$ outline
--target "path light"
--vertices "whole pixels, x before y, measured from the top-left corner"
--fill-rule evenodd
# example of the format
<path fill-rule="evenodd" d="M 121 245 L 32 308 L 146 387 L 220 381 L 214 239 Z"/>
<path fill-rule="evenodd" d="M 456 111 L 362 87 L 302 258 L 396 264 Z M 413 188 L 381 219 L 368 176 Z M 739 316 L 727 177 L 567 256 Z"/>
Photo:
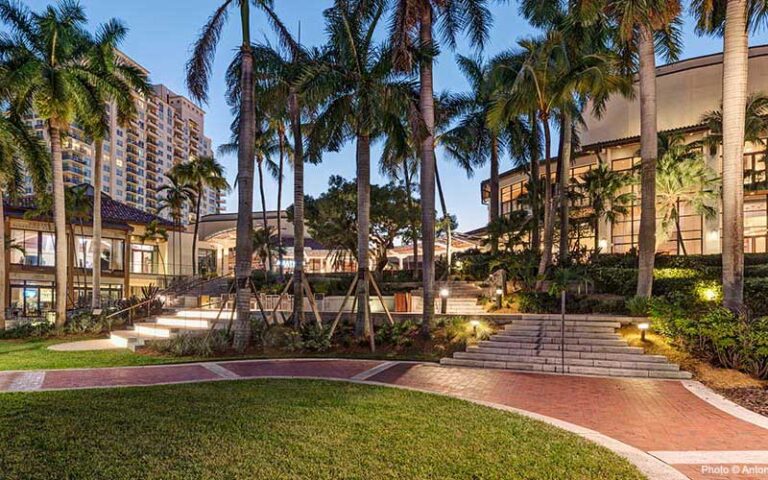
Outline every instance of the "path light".
<path fill-rule="evenodd" d="M 439 293 L 441 300 L 441 314 L 446 314 L 447 312 L 447 308 L 448 298 L 450 294 L 449 290 L 446 288 L 442 288 L 439 292 Z"/>
<path fill-rule="evenodd" d="M 496 293 L 497 301 L 497 308 L 501 310 L 502 306 L 503 290 L 501 288 L 497 288 L 495 292 Z"/>
<path fill-rule="evenodd" d="M 469 322 L 473 329 L 473 335 L 476 339 L 477 337 L 477 333 L 478 327 L 480 324 L 481 323 L 477 320 L 473 320 Z"/>
<path fill-rule="evenodd" d="M 644 322 L 637 325 L 641 332 L 641 341 L 644 342 L 646 341 L 646 332 L 649 328 L 650 326 L 648 322 Z"/>
<path fill-rule="evenodd" d="M 717 292 L 714 288 L 710 287 L 709 287 L 702 290 L 702 296 L 705 300 L 710 302 L 715 300 L 717 297 Z"/>
<path fill-rule="evenodd" d="M 165 304 L 167 300 L 167 297 L 164 295 L 160 295 L 156 298 L 163 304 Z"/>

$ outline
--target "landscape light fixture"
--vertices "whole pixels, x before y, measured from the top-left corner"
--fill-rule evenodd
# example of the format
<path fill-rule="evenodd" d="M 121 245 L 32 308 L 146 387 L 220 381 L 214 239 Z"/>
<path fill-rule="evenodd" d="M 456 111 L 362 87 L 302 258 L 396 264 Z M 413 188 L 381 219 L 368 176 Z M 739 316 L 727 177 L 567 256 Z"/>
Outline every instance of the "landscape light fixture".
<path fill-rule="evenodd" d="M 447 308 L 448 298 L 450 294 L 449 290 L 446 288 L 442 288 L 439 292 L 440 297 L 441 301 L 441 314 L 446 314 L 447 312 Z"/>
<path fill-rule="evenodd" d="M 473 320 L 469 322 L 473 329 L 473 335 L 476 339 L 477 337 L 477 330 L 480 323 L 478 320 Z"/>
<path fill-rule="evenodd" d="M 710 301 L 708 302 L 714 301 L 717 297 L 717 291 L 713 288 L 709 287 L 704 289 L 703 288 L 702 295 L 705 301 Z"/>
<path fill-rule="evenodd" d="M 644 342 L 646 341 L 646 332 L 649 328 L 650 327 L 649 323 L 645 322 L 638 324 L 638 328 L 640 329 L 641 333 L 641 341 Z"/>
<path fill-rule="evenodd" d="M 503 290 L 501 288 L 497 288 L 495 292 L 496 293 L 496 297 L 497 307 L 499 309 L 503 308 L 502 307 Z"/>

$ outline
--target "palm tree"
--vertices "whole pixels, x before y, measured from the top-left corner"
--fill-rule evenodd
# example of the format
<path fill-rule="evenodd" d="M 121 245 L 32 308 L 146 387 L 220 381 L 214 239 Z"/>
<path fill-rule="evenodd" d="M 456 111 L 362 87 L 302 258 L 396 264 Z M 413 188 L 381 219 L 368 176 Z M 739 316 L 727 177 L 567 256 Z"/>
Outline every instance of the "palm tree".
<path fill-rule="evenodd" d="M 180 182 L 191 186 L 194 192 L 195 201 L 195 223 L 192 249 L 193 267 L 192 274 L 197 276 L 197 245 L 200 219 L 201 213 L 202 199 L 207 189 L 217 192 L 224 192 L 229 191 L 230 187 L 224 175 L 224 168 L 215 158 L 207 156 L 197 156 L 189 162 L 176 165 L 172 168 L 173 174 L 178 177 Z"/>
<path fill-rule="evenodd" d="M 158 193 L 163 195 L 159 202 L 158 214 L 167 212 L 173 220 L 176 232 L 176 240 L 179 262 L 179 270 L 174 269 L 173 275 L 183 276 L 181 249 L 181 236 L 180 232 L 182 226 L 183 212 L 187 207 L 196 203 L 196 192 L 194 186 L 183 181 L 178 175 L 171 171 L 166 174 L 168 183 L 159 188 Z M 171 258 L 173 265 L 176 259 Z"/>
<path fill-rule="evenodd" d="M 270 258 L 279 251 L 274 233 L 274 227 L 268 226 L 265 228 L 255 229 L 253 237 L 253 248 L 254 254 L 258 256 L 264 268 L 264 277 L 267 281 L 269 272 L 267 265 L 268 258 Z"/>
<path fill-rule="evenodd" d="M 0 249 L 3 253 L 0 257 L 0 278 L 5 283 L 6 275 L 5 253 L 15 246 L 6 240 L 4 209 L 4 200 L 6 195 L 13 196 L 20 193 L 23 183 L 23 170 L 31 173 L 36 191 L 44 191 L 48 182 L 50 165 L 50 160 L 43 144 L 38 139 L 26 126 L 20 118 L 0 115 Z M 5 329 L 6 290 L 5 285 L 0 290 L 0 330 Z M 0 72 L 3 77 L 8 72 Z"/>
<path fill-rule="evenodd" d="M 636 58 L 639 83 L 641 130 L 641 213 L 639 239 L 639 262 L 637 296 L 649 298 L 652 292 L 653 273 L 655 256 L 656 228 L 656 210 L 655 191 L 656 159 L 658 148 L 656 92 L 656 45 L 663 47 L 663 52 L 668 60 L 675 60 L 679 52 L 679 15 L 681 8 L 679 0 L 606 0 L 605 5 L 605 13 L 616 23 L 618 42 L 625 50 L 625 58 L 630 59 Z"/>
<path fill-rule="evenodd" d="M 97 33 L 89 61 L 92 66 L 99 71 L 99 75 L 103 83 L 97 92 L 100 97 L 98 108 L 82 123 L 87 136 L 94 140 L 93 186 L 94 190 L 92 223 L 93 221 L 92 250 L 92 308 L 97 309 L 101 307 L 100 287 L 101 283 L 101 248 L 102 230 L 101 207 L 103 144 L 109 133 L 109 117 L 107 113 L 111 102 L 115 106 L 118 123 L 125 125 L 131 119 L 136 117 L 137 111 L 132 93 L 136 92 L 142 95 L 150 95 L 151 88 L 145 73 L 140 69 L 126 61 L 117 53 L 117 48 L 127 34 L 127 29 L 120 21 L 112 20 L 101 27 Z"/>
<path fill-rule="evenodd" d="M 77 3 L 63 0 L 55 5 L 50 5 L 39 13 L 30 10 L 22 4 L 11 0 L 0 0 L 0 17 L 13 36 L 2 47 L 2 70 L 14 74 L 8 78 L 7 93 L 11 112 L 19 116 L 34 113 L 46 122 L 51 151 L 56 257 L 56 325 L 63 326 L 66 320 L 67 302 L 67 252 L 65 198 L 61 136 L 75 120 L 84 121 L 101 106 L 98 93 L 103 83 L 99 70 L 89 60 L 94 40 L 85 29 L 86 17 L 83 8 Z"/>
<path fill-rule="evenodd" d="M 346 0 L 338 0 L 324 13 L 329 36 L 328 59 L 309 71 L 307 82 L 308 88 L 324 99 L 324 107 L 315 120 L 310 138 L 312 142 L 335 152 L 349 139 L 354 138 L 356 142 L 357 188 L 357 251 L 358 273 L 356 335 L 368 337 L 372 334 L 369 313 L 369 289 L 370 195 L 371 141 L 382 132 L 382 124 L 389 118 L 397 118 L 409 106 L 411 86 L 407 78 L 401 78 L 393 69 L 391 51 L 374 43 L 373 36 L 384 10 L 384 4 L 380 2 L 363 2 L 351 3 Z"/>
<path fill-rule="evenodd" d="M 680 223 L 680 210 L 684 207 L 705 218 L 713 218 L 717 214 L 716 203 L 719 198 L 719 188 L 720 180 L 712 169 L 708 167 L 698 145 L 694 144 L 685 144 L 683 134 L 660 134 L 656 181 L 657 199 L 657 207 L 664 236 L 668 235 L 669 229 L 674 225 L 676 231 L 678 248 L 684 255 L 688 255 Z"/>
<path fill-rule="evenodd" d="M 470 175 L 479 165 L 490 164 L 490 224 L 499 219 L 499 166 L 501 150 L 507 145 L 512 153 L 521 151 L 528 133 L 520 116 L 512 116 L 502 124 L 492 124 L 489 120 L 489 112 L 493 104 L 493 97 L 496 86 L 493 70 L 496 60 L 484 63 L 480 58 L 472 58 L 459 55 L 456 60 L 471 88 L 470 92 L 451 96 L 447 101 L 447 109 L 456 119 L 457 125 L 440 136 L 440 142 L 445 148 L 447 153 L 459 162 Z M 498 245 L 492 243 L 491 248 L 494 252 L 498 250 Z"/>
<path fill-rule="evenodd" d="M 612 171 L 605 162 L 600 161 L 597 166 L 584 174 L 578 184 L 578 188 L 586 199 L 592 210 L 591 217 L 594 236 L 594 251 L 599 252 L 600 228 L 601 221 L 605 220 L 612 226 L 618 218 L 627 215 L 634 199 L 634 194 L 627 190 L 635 181 L 634 177 L 624 172 Z"/>
<path fill-rule="evenodd" d="M 733 244 L 730 240 L 726 242 L 725 237 L 735 236 L 743 239 L 743 193 L 744 175 L 750 172 L 744 172 L 742 163 L 736 173 L 731 166 L 731 171 L 726 171 L 725 156 L 723 156 L 723 216 L 725 216 L 726 205 L 731 215 L 735 212 L 741 212 L 736 215 L 737 219 L 730 217 L 728 222 L 723 221 L 723 230 L 720 234 L 723 238 L 723 267 L 724 302 L 731 308 L 738 308 L 739 303 L 737 299 L 743 296 L 743 276 L 743 246 Z M 744 119 L 743 141 L 768 148 L 762 137 L 764 133 L 768 128 L 768 97 L 761 92 L 749 94 L 746 100 Z M 721 103 L 721 109 L 708 112 L 702 116 L 701 122 L 710 130 L 704 140 L 704 145 L 708 147 L 712 155 L 716 154 L 718 149 L 723 145 L 724 133 L 724 109 Z M 733 185 L 733 175 L 739 176 L 741 188 Z M 738 202 L 741 206 L 733 206 L 734 195 L 742 197 Z M 741 234 L 733 231 L 734 221 L 741 230 Z M 726 261 L 730 267 L 725 267 Z M 729 278 L 726 281 L 726 271 Z M 726 225 L 731 226 L 726 230 Z"/>
<path fill-rule="evenodd" d="M 210 81 L 216 49 L 230 10 L 238 5 L 240 15 L 242 40 L 238 54 L 241 63 L 239 83 L 240 106 L 239 117 L 240 122 L 237 184 L 238 182 L 238 210 L 236 248 L 237 320 L 235 324 L 233 344 L 236 350 L 243 351 L 250 341 L 250 289 L 247 284 L 252 266 L 252 237 L 253 231 L 252 218 L 254 165 L 253 160 L 253 150 L 255 133 L 254 70 L 254 58 L 251 44 L 250 21 L 250 8 L 252 3 L 266 13 L 268 18 L 274 23 L 275 15 L 271 8 L 272 0 L 224 0 L 207 21 L 194 45 L 192 55 L 186 66 L 187 74 L 186 83 L 192 97 L 200 102 L 207 102 Z"/>
<path fill-rule="evenodd" d="M 163 273 L 164 277 L 167 276 L 167 272 L 164 260 L 160 251 L 159 246 L 162 243 L 166 243 L 169 237 L 166 229 L 159 224 L 158 220 L 154 219 L 146 227 L 143 234 L 139 236 L 139 239 L 143 244 L 149 241 L 155 244 L 158 248 L 158 260 L 163 269 Z"/>
<path fill-rule="evenodd" d="M 294 259 L 293 284 L 293 317 L 296 324 L 303 324 L 304 320 L 304 220 L 304 165 L 306 161 L 319 162 L 319 155 L 305 155 L 304 148 L 303 121 L 311 103 L 306 94 L 302 83 L 306 67 L 316 63 L 321 55 L 320 51 L 305 49 L 275 15 L 271 20 L 283 48 L 275 48 L 269 44 L 253 46 L 255 75 L 258 80 L 261 97 L 271 99 L 269 110 L 272 118 L 283 118 L 280 114 L 275 113 L 287 108 L 287 116 L 293 143 L 293 156 L 296 160 L 293 165 Z M 228 97 L 231 106 L 238 95 L 240 66 L 233 63 L 228 73 Z"/>
<path fill-rule="evenodd" d="M 420 138 L 421 170 L 420 174 L 422 215 L 422 262 L 424 301 L 422 332 L 425 336 L 429 335 L 434 319 L 434 276 L 435 210 L 435 114 L 433 76 L 433 63 L 436 46 L 434 31 L 436 27 L 441 36 L 441 40 L 451 48 L 455 48 L 457 35 L 462 31 L 467 31 L 472 45 L 481 49 L 487 39 L 492 17 L 486 5 L 488 0 L 400 0 L 396 2 L 391 24 L 390 41 L 393 46 L 395 65 L 399 70 L 412 71 L 418 62 L 420 91 L 418 110 L 422 117 L 425 133 Z M 415 44 L 432 50 L 432 54 L 416 55 Z"/>

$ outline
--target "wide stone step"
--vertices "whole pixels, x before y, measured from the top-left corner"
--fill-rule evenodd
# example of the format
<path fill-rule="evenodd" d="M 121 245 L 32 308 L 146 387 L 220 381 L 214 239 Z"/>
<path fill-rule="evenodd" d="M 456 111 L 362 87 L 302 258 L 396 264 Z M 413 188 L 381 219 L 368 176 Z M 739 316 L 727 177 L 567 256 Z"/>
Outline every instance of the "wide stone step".
<path fill-rule="evenodd" d="M 510 323 L 506 324 L 504 328 L 521 327 L 557 326 L 559 328 L 561 325 L 561 320 L 515 320 Z M 600 322 L 567 320 L 565 323 L 566 327 L 573 326 L 589 328 L 606 328 L 617 329 L 621 327 L 621 322 Z"/>
<path fill-rule="evenodd" d="M 159 325 L 155 323 L 143 322 L 134 324 L 134 331 L 136 335 L 140 337 L 161 338 L 170 338 L 182 332 L 203 332 L 209 329 L 206 327 L 179 327 L 163 325 Z"/>
<path fill-rule="evenodd" d="M 603 367 L 594 367 L 567 365 L 563 368 L 559 365 L 522 363 L 514 362 L 492 361 L 450 358 L 442 358 L 440 364 L 448 366 L 455 366 L 511 370 L 515 371 L 561 373 L 580 375 L 590 375 L 614 377 L 624 377 L 670 379 L 690 379 L 692 375 L 688 372 L 680 371 L 650 370 Z"/>
<path fill-rule="evenodd" d="M 217 319 L 217 315 L 220 320 L 226 319 L 227 320 L 237 318 L 236 312 L 230 309 L 224 309 L 220 313 L 218 309 L 186 309 L 177 311 L 173 316 L 177 317 L 201 319 Z"/>
<path fill-rule="evenodd" d="M 643 350 L 641 347 L 631 347 L 624 343 L 617 345 L 598 345 L 571 343 L 565 342 L 565 351 L 591 352 L 608 353 L 629 353 L 633 352 L 642 354 Z M 515 341 L 496 341 L 490 340 L 488 341 L 482 341 L 478 344 L 482 347 L 500 348 L 509 349 L 550 350 L 559 351 L 561 347 L 560 343 L 540 343 L 528 341 L 527 342 Z"/>
<path fill-rule="evenodd" d="M 189 317 L 178 317 L 160 316 L 155 319 L 156 325 L 165 326 L 176 328 L 202 328 L 207 329 L 216 323 L 215 319 L 201 319 Z"/>
<path fill-rule="evenodd" d="M 543 325 L 539 326 L 525 325 L 506 325 L 503 332 L 559 332 L 563 330 L 566 332 L 589 333 L 597 333 L 614 334 L 616 329 L 611 327 L 593 326 L 567 325 L 563 326 L 559 325 Z"/>
<path fill-rule="evenodd" d="M 134 331 L 123 330 L 119 331 L 114 331 L 110 333 L 110 340 L 112 344 L 119 348 L 125 348 L 131 351 L 136 351 L 136 349 L 144 345 L 144 340 L 138 337 Z"/>
<path fill-rule="evenodd" d="M 574 351 L 566 350 L 564 355 L 568 358 L 576 358 L 598 360 L 627 361 L 640 361 L 658 363 L 668 362 L 665 356 L 658 355 L 643 355 L 643 351 L 630 350 L 625 353 L 595 352 L 587 351 Z M 560 358 L 561 356 L 560 350 L 538 349 L 524 349 L 496 348 L 480 346 L 468 346 L 467 352 L 496 354 L 499 355 L 511 355 Z"/>
<path fill-rule="evenodd" d="M 588 359 L 565 357 L 565 364 L 572 366 L 615 368 L 649 370 L 678 371 L 680 366 L 664 362 L 645 362 L 643 356 L 639 356 L 634 361 L 603 360 Z M 481 353 L 473 352 L 455 352 L 453 358 L 489 361 L 500 361 L 510 363 L 526 363 L 556 365 L 561 365 L 562 359 L 558 357 L 545 357 L 502 354 Z"/>
<path fill-rule="evenodd" d="M 636 323 L 646 320 L 641 318 L 628 317 L 624 316 L 608 315 L 578 314 L 567 314 L 565 317 L 566 321 L 581 321 L 619 323 L 623 324 Z M 547 320 L 561 320 L 561 314 L 520 314 L 517 318 L 520 320 L 530 320 L 534 321 Z"/>
<path fill-rule="evenodd" d="M 559 332 L 548 332 L 544 334 L 505 332 L 501 332 L 490 337 L 490 339 L 496 341 L 513 341 L 543 343 L 561 343 L 561 336 Z M 598 333 L 584 334 L 577 334 L 566 332 L 564 337 L 565 343 L 580 343 L 585 344 L 590 343 L 607 345 L 615 342 L 626 344 L 620 337 L 615 334 L 602 334 Z"/>

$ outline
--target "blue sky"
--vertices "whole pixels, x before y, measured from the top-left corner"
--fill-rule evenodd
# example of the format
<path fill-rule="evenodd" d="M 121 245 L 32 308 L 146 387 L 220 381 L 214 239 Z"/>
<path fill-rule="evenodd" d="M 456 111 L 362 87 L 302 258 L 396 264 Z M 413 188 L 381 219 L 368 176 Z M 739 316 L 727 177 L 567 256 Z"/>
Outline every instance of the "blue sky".
<path fill-rule="evenodd" d="M 152 82 L 165 84 L 178 93 L 187 95 L 184 85 L 184 66 L 191 44 L 208 17 L 221 2 L 217 0 L 81 0 L 93 25 L 112 17 L 121 18 L 131 29 L 122 50 L 150 70 Z M 486 207 L 480 203 L 479 182 L 488 175 L 485 170 L 478 171 L 472 179 L 451 164 L 449 159 L 438 153 L 449 210 L 458 215 L 460 230 L 467 230 L 485 225 L 487 216 Z M 216 146 L 228 140 L 231 116 L 223 98 L 224 86 L 223 73 L 238 43 L 239 23 L 234 12 L 223 34 L 216 61 L 210 103 L 204 107 L 207 112 L 206 131 Z M 275 0 L 276 10 L 287 25 L 296 32 L 301 23 L 302 44 L 317 45 L 324 43 L 323 9 L 330 4 L 331 0 Z M 517 2 L 513 1 L 492 6 L 494 25 L 484 54 L 491 55 L 513 46 L 516 39 L 535 33 L 517 14 Z M 351 143 L 342 152 L 325 154 L 323 163 L 317 166 L 308 165 L 305 173 L 307 194 L 317 195 L 326 189 L 329 175 L 338 174 L 350 179 L 354 177 L 354 147 Z M 468 87 L 454 64 L 454 53 L 445 49 L 438 60 L 435 71 L 436 90 L 464 91 Z M 694 35 L 692 22 L 686 17 L 684 29 L 685 42 L 682 59 L 722 50 L 722 41 L 717 38 L 704 38 Z M 268 26 L 259 14 L 255 12 L 252 22 L 254 39 L 273 38 Z M 267 183 L 267 207 L 275 208 L 277 185 L 270 179 Z M 234 179 L 236 164 L 235 157 L 220 157 L 230 179 Z M 762 32 L 752 36 L 751 45 L 768 43 L 768 34 Z M 39 9 L 48 4 L 49 0 L 25 0 L 32 9 Z M 290 205 L 292 188 L 288 185 L 284 192 L 283 205 Z M 237 204 L 233 192 L 226 201 L 230 212 Z M 461 53 L 472 53 L 463 41 L 457 50 Z M 511 166 L 509 159 L 503 159 L 502 172 Z M 374 182 L 384 182 L 378 174 L 374 174 Z M 260 208 L 256 195 L 255 208 Z M 379 154 L 375 147 L 374 158 Z"/>

